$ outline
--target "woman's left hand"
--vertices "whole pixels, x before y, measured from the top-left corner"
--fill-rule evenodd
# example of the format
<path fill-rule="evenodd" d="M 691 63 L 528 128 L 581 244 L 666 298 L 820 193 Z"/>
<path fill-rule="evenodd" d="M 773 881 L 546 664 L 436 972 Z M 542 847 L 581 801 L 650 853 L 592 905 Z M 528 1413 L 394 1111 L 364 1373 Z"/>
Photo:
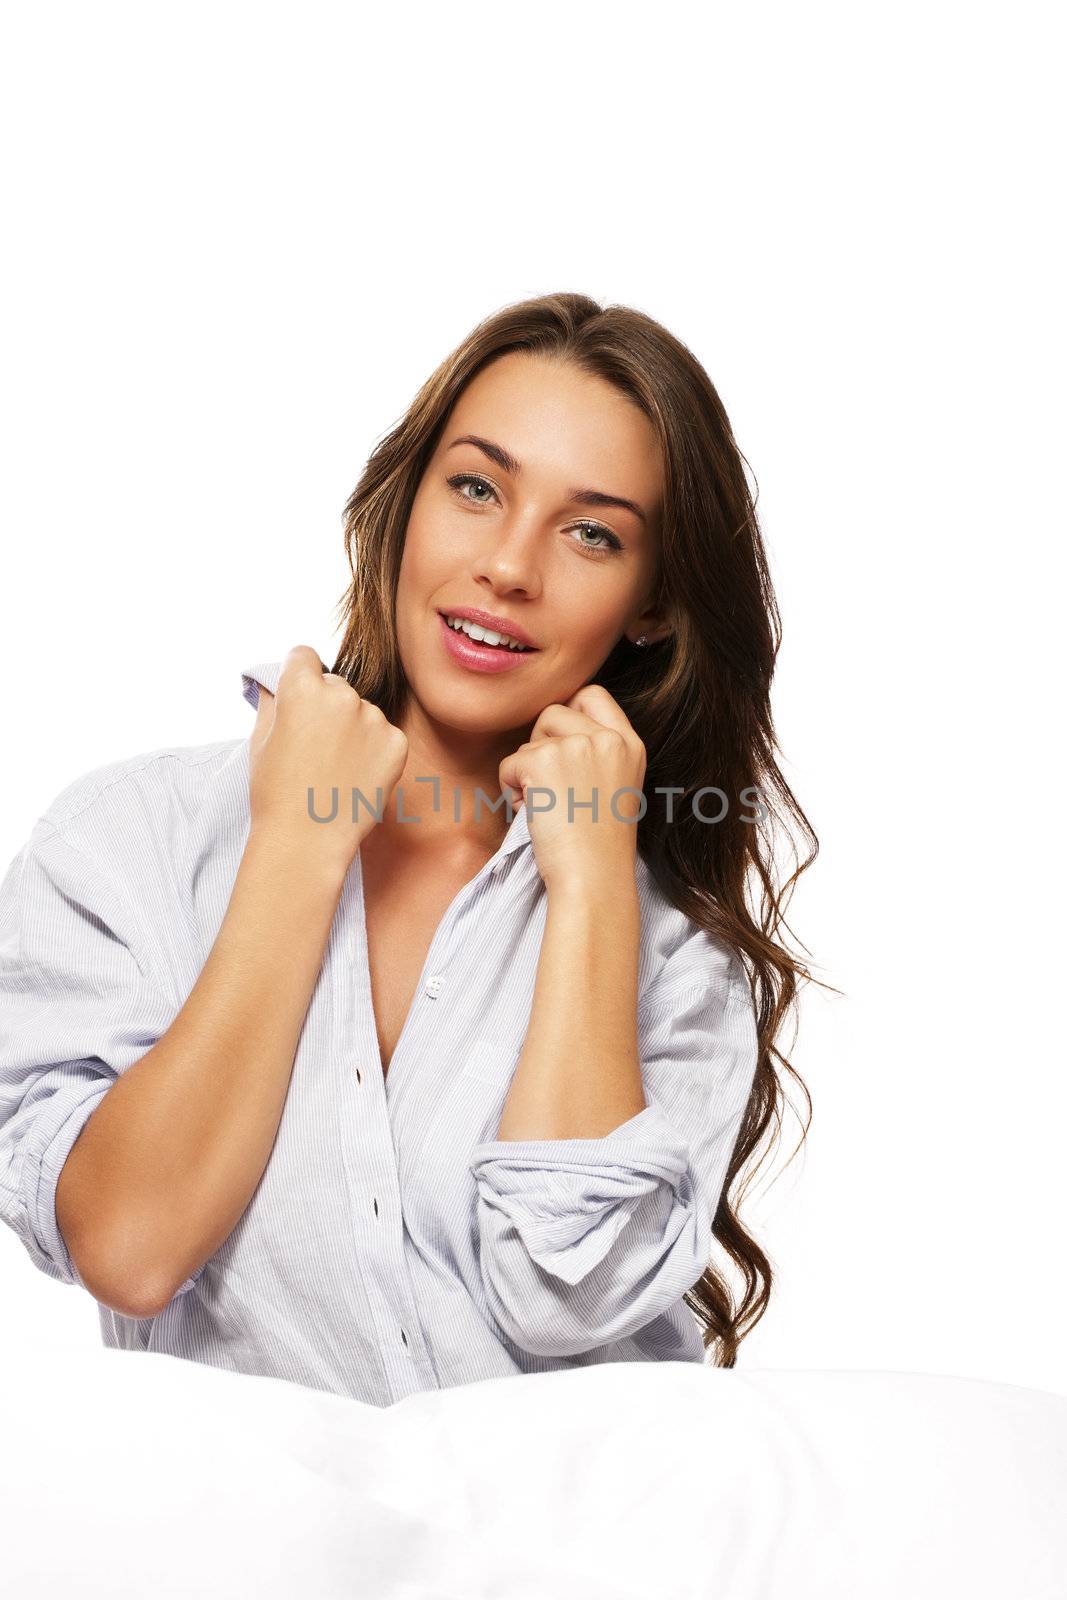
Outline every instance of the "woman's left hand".
<path fill-rule="evenodd" d="M 612 695 L 600 685 L 584 685 L 566 704 L 554 703 L 545 708 L 534 723 L 529 740 L 499 763 L 498 775 L 501 789 L 525 797 L 533 789 L 533 806 L 527 805 L 528 825 L 538 867 L 546 886 L 574 882 L 600 883 L 622 869 L 632 873 L 636 857 L 637 820 L 641 813 L 646 754 L 644 745 Z"/>

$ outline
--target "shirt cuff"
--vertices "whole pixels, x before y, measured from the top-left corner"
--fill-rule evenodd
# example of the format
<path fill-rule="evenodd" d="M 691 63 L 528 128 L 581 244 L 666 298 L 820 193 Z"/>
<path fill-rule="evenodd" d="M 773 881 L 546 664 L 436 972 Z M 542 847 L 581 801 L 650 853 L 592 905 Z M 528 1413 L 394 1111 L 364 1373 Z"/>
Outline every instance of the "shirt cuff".
<path fill-rule="evenodd" d="M 481 1201 L 513 1225 L 530 1257 L 547 1272 L 573 1286 L 603 1260 L 644 1197 L 665 1183 L 675 1192 L 681 1187 L 688 1169 L 689 1148 L 656 1105 L 652 1103 L 610 1133 L 598 1138 L 484 1141 L 475 1147 L 469 1164 L 477 1182 Z"/>
<path fill-rule="evenodd" d="M 110 1081 L 98 1081 L 94 1084 L 76 1083 L 55 1092 L 40 1113 L 23 1154 L 20 1189 L 29 1235 L 25 1242 L 34 1260 L 47 1274 L 67 1283 L 86 1288 L 68 1251 L 59 1227 L 56 1212 L 56 1192 L 61 1171 L 82 1130 L 110 1087 Z"/>

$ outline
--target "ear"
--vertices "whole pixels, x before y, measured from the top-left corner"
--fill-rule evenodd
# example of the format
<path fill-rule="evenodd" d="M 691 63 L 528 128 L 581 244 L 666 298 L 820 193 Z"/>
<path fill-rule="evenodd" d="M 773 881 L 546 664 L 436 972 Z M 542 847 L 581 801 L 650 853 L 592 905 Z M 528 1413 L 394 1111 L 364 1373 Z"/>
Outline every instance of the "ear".
<path fill-rule="evenodd" d="M 647 644 L 652 644 L 670 635 L 674 626 L 674 611 L 672 607 L 654 606 L 648 608 L 628 623 L 625 629 L 625 636 L 632 644 L 638 639 L 644 637 Z"/>

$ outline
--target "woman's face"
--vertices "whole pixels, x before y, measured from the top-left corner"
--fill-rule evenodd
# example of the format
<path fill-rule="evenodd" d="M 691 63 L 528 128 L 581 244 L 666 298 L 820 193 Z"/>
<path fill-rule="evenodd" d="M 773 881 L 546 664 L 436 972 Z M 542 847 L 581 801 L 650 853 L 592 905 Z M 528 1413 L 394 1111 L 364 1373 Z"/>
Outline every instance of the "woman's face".
<path fill-rule="evenodd" d="M 457 400 L 416 493 L 407 528 L 396 599 L 398 642 L 405 676 L 424 712 L 436 721 L 474 734 L 529 728 L 547 704 L 566 701 L 593 677 L 622 635 L 654 638 L 666 631 L 661 616 L 647 608 L 658 568 L 664 469 L 659 443 L 646 416 L 613 386 L 564 362 L 511 351 L 480 372 Z M 488 612 L 521 629 L 537 648 L 502 671 L 484 670 L 460 658 L 473 642 L 465 635 L 449 635 L 441 614 L 469 607 Z M 630 502 L 637 508 L 579 498 L 588 491 Z M 480 438 L 489 450 L 464 438 Z"/>

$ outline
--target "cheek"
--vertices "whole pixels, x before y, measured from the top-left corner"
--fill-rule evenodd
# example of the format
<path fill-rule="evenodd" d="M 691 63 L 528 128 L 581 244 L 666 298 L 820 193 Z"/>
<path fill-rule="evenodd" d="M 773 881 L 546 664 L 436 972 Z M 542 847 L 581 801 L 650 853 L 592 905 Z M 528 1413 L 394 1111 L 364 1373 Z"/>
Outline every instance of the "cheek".
<path fill-rule="evenodd" d="M 438 587 L 455 579 L 457 572 L 461 573 L 477 553 L 477 546 L 462 523 L 457 524 L 449 508 L 427 501 L 421 508 L 416 500 L 409 517 L 401 563 L 401 581 L 406 580 L 412 588 Z"/>
<path fill-rule="evenodd" d="M 606 594 L 604 585 L 579 585 L 573 581 L 560 588 L 558 604 L 549 608 L 553 619 L 553 630 L 572 655 L 589 656 L 604 655 L 621 632 L 625 620 L 616 594 Z"/>
<path fill-rule="evenodd" d="M 418 598 L 420 593 L 433 579 L 433 559 L 435 548 L 434 542 L 427 538 L 425 529 L 414 516 L 409 520 L 398 578 L 398 599 Z"/>

